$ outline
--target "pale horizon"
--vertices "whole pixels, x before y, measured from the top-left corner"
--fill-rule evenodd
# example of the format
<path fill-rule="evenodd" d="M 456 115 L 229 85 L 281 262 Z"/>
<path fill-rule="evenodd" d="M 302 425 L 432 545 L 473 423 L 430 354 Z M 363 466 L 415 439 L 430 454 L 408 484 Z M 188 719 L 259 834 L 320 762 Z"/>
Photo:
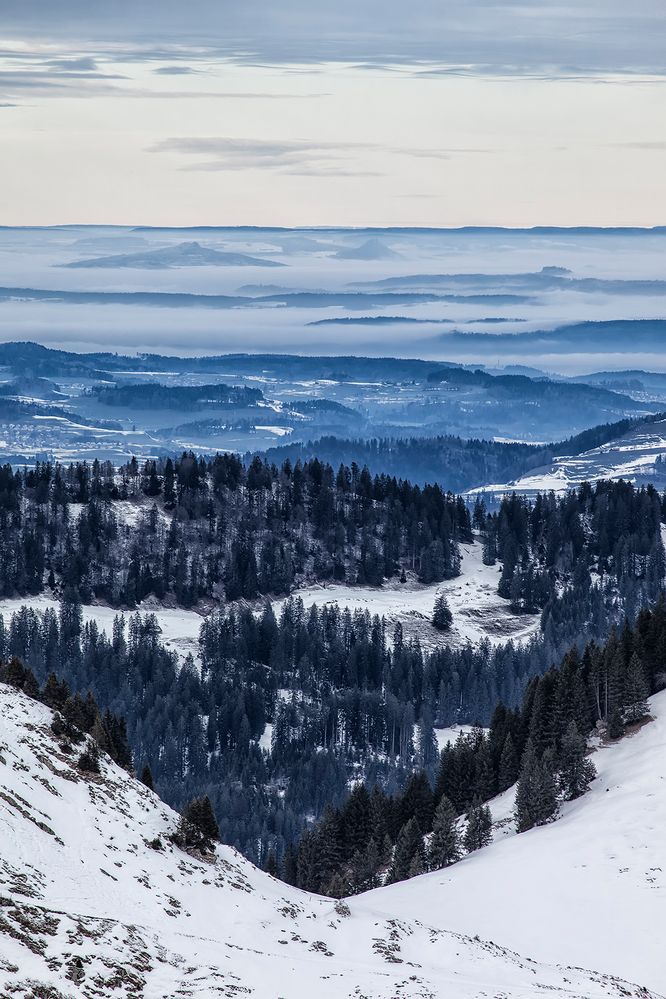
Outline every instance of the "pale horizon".
<path fill-rule="evenodd" d="M 13 225 L 69 224 L 396 227 L 654 226 L 666 218 L 663 179 L 666 154 L 664 43 L 666 39 L 666 8 L 652 0 L 641 0 L 628 15 L 618 0 L 589 0 L 573 8 L 547 1 L 539 7 L 419 0 L 407 14 L 399 4 L 339 4 L 334 11 L 315 10 L 298 0 L 277 12 L 265 1 L 248 10 L 242 4 L 174 3 L 114 4 L 112 12 L 73 0 L 57 5 L 31 0 L 4 3 L 0 45 L 1 222 Z"/>

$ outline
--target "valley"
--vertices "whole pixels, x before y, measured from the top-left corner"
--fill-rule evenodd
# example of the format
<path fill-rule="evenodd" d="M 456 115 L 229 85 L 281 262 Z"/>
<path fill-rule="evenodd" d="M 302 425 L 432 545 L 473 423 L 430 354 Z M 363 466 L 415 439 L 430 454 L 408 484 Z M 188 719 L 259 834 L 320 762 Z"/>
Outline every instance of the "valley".
<path fill-rule="evenodd" d="M 415 918 L 406 917 L 410 896 L 403 886 L 378 897 L 371 895 L 342 904 L 290 888 L 254 868 L 230 848 L 217 846 L 212 853 L 183 852 L 169 840 L 179 820 L 155 795 L 109 761 L 103 761 L 99 775 L 82 774 L 60 748 L 51 731 L 51 711 L 4 685 L 0 685 L 0 820 L 2 824 L 2 934 L 0 938 L 0 989 L 26 999 L 41 993 L 71 999 L 139 994 L 154 999 L 185 992 L 192 996 L 265 995 L 268 978 L 276 996 L 331 996 L 362 994 L 377 999 L 394 992 L 409 997 L 436 996 L 454 988 L 457 999 L 475 999 L 490 990 L 512 999 L 530 999 L 536 993 L 556 991 L 573 999 L 659 999 L 648 987 L 631 985 L 605 970 L 585 971 L 562 964 L 543 964 L 494 943 L 439 926 L 450 921 L 421 906 Z M 641 979 L 650 981 L 650 964 L 643 965 Z M 649 934 L 643 946 L 648 953 L 653 945 Z M 543 829 L 534 838 L 549 836 Z"/>
<path fill-rule="evenodd" d="M 246 0 L 0 0 L 0 161 L 0 999 L 666 999 L 666 203 L 664 187 L 666 6 L 662 0 L 357 2 Z"/>

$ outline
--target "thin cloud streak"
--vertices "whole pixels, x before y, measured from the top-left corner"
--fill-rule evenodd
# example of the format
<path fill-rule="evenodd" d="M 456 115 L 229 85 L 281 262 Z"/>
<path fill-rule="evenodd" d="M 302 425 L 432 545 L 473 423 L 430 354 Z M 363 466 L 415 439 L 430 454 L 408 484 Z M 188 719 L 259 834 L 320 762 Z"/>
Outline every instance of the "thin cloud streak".
<path fill-rule="evenodd" d="M 491 154 L 495 151 L 489 148 L 456 147 L 441 149 L 392 147 L 370 142 L 319 142 L 297 139 L 280 141 L 250 138 L 226 137 L 175 137 L 159 141 L 148 148 L 148 152 L 178 154 L 186 156 L 205 156 L 204 161 L 183 165 L 182 170 L 208 172 L 241 171 L 251 169 L 269 170 L 287 174 L 321 176 L 384 176 L 386 172 L 362 167 L 345 169 L 341 163 L 360 153 L 381 154 L 389 153 L 419 159 L 450 160 L 454 155 Z"/>

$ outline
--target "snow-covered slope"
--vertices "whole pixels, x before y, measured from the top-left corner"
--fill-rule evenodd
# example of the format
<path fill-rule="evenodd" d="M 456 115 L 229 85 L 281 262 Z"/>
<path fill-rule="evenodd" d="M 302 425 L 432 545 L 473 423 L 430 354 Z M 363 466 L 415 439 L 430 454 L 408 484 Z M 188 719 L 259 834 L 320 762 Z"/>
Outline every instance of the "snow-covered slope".
<path fill-rule="evenodd" d="M 1 996 L 85 999 L 255 996 L 264 999 L 425 997 L 529 999 L 545 994 L 577 999 L 620 996 L 647 999 L 655 995 L 602 974 L 539 964 L 492 943 L 430 927 L 422 917 L 442 923 L 455 914 L 446 902 L 439 907 L 437 883 L 430 897 L 422 880 L 420 911 L 405 919 L 410 898 L 390 892 L 352 901 L 348 910 L 328 899 L 306 895 L 263 874 L 229 848 L 218 848 L 214 861 L 190 856 L 168 843 L 178 817 L 145 788 L 106 760 L 100 776 L 82 775 L 50 731 L 51 711 L 5 686 L 0 686 L 0 988 Z"/>
<path fill-rule="evenodd" d="M 592 757 L 599 773 L 587 795 L 564 807 L 561 817 L 551 825 L 509 837 L 502 821 L 512 810 L 511 791 L 491 803 L 491 811 L 502 827 L 494 843 L 453 867 L 363 896 L 382 913 L 399 909 L 406 919 L 417 915 L 431 924 L 492 939 L 541 961 L 558 961 L 603 969 L 666 993 L 666 962 L 664 942 L 666 914 L 666 691 L 651 698 L 652 721 L 614 745 L 599 747 Z"/>
<path fill-rule="evenodd" d="M 666 420 L 639 424 L 625 435 L 575 456 L 562 456 L 555 459 L 552 465 L 535 470 L 511 482 L 503 484 L 481 484 L 478 488 L 470 490 L 468 494 L 489 493 L 502 494 L 511 490 L 532 496 L 538 493 L 551 490 L 561 493 L 586 481 L 591 482 L 602 480 L 652 481 L 659 485 L 663 484 L 663 473 L 655 464 L 656 460 L 666 458 Z"/>

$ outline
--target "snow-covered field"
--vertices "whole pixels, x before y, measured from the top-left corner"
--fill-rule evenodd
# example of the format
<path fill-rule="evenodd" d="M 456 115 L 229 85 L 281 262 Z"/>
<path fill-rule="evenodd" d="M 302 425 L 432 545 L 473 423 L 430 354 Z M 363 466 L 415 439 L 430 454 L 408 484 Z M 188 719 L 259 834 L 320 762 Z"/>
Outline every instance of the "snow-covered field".
<path fill-rule="evenodd" d="M 443 750 L 449 742 L 453 745 L 461 733 L 468 734 L 472 731 L 474 727 L 470 725 L 455 725 L 450 727 L 434 729 L 439 751 Z"/>
<path fill-rule="evenodd" d="M 653 994 L 599 973 L 541 964 L 483 939 L 449 932 L 434 924 L 457 921 L 458 914 L 431 877 L 350 901 L 348 908 L 292 888 L 259 871 L 228 847 L 219 847 L 209 860 L 184 853 L 168 841 L 178 817 L 153 794 L 105 759 L 100 776 L 82 775 L 50 731 L 51 711 L 0 684 L 0 994 L 15 999 L 118 999 L 131 996 L 154 999 L 188 995 L 194 999 L 249 996 L 259 999 L 341 999 L 345 997 L 427 999 L 528 999 L 553 994 L 568 999 L 657 999 Z M 547 924 L 549 913 L 545 906 L 529 911 L 533 924 Z M 480 927 L 488 903 L 475 893 Z M 507 896 L 504 907 L 514 904 L 514 895 Z"/>
<path fill-rule="evenodd" d="M 461 574 L 457 578 L 426 586 L 412 580 L 404 584 L 391 580 L 381 587 L 357 587 L 339 584 L 319 585 L 296 591 L 294 595 L 302 599 L 306 608 L 314 604 L 337 604 L 342 608 L 368 610 L 371 615 L 385 616 L 390 623 L 401 622 L 405 637 L 417 637 L 425 648 L 443 644 L 460 645 L 468 641 L 477 643 L 487 638 L 493 645 L 510 640 L 519 641 L 531 637 L 539 628 L 539 615 L 513 615 L 509 608 L 509 601 L 497 595 L 500 566 L 489 567 L 483 564 L 481 544 L 460 545 L 462 556 Z M 450 632 L 440 633 L 430 624 L 435 598 L 440 592 L 446 595 L 453 617 L 453 624 Z M 283 602 L 277 601 L 276 612 Z"/>
<path fill-rule="evenodd" d="M 599 773 L 588 794 L 564 807 L 556 823 L 515 836 L 506 822 L 513 808 L 513 789 L 491 802 L 492 818 L 501 825 L 492 844 L 449 869 L 362 896 L 379 914 L 400 909 L 406 918 L 420 918 L 435 925 L 497 941 L 539 961 L 555 961 L 601 969 L 666 993 L 666 962 L 663 942 L 666 917 L 666 698 L 666 691 L 651 698 L 654 720 L 616 744 L 597 748 L 592 757 Z"/>
<path fill-rule="evenodd" d="M 463 557 L 461 575 L 456 579 L 426 586 L 411 581 L 403 585 L 391 581 L 381 588 L 354 587 L 345 585 L 317 586 L 296 591 L 293 595 L 301 598 L 306 606 L 338 603 L 340 607 L 367 609 L 371 614 L 385 615 L 390 625 L 400 621 L 406 638 L 417 637 L 426 649 L 442 644 L 461 645 L 469 640 L 473 643 L 486 638 L 493 644 L 511 639 L 521 641 L 536 633 L 539 626 L 539 615 L 513 616 L 506 600 L 497 595 L 498 568 L 482 565 L 480 544 L 461 545 Z M 154 614 L 161 630 L 161 642 L 184 660 L 189 653 L 198 662 L 198 638 L 204 616 L 197 611 L 164 607 L 149 598 L 137 607 L 140 614 Z M 0 599 L 0 613 L 7 619 L 24 605 L 41 612 L 50 607 L 58 610 L 59 602 L 45 593 L 29 597 Z M 435 597 L 439 592 L 445 592 L 453 614 L 453 626 L 448 633 L 440 633 L 430 623 Z M 82 605 L 83 621 L 95 620 L 100 629 L 111 635 L 114 618 L 122 612 L 108 605 Z M 278 614 L 284 600 L 275 600 L 274 609 Z M 133 612 L 125 612 L 125 620 Z"/>

